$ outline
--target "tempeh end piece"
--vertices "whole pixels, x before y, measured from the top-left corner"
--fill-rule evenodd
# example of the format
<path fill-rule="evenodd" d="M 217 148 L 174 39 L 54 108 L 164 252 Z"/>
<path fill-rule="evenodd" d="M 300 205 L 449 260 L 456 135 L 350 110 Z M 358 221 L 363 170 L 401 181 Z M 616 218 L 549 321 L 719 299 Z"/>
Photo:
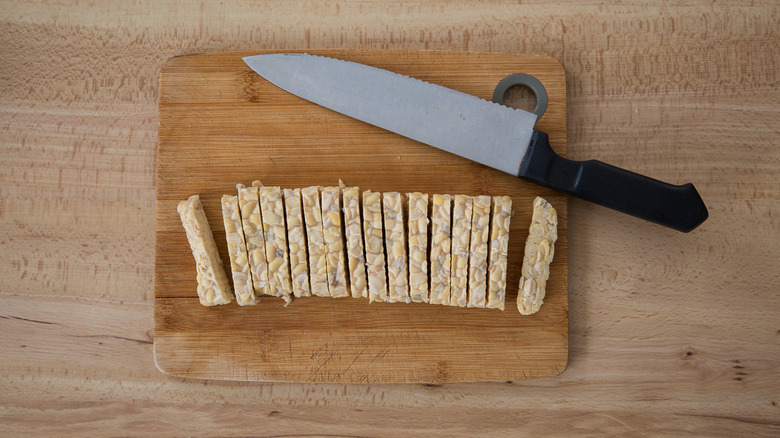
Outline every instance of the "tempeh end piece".
<path fill-rule="evenodd" d="M 230 284 L 223 268 L 223 264 L 220 256 L 209 224 L 198 195 L 194 195 L 186 200 L 179 203 L 177 209 L 187 236 L 190 247 L 196 263 L 197 279 L 197 291 L 201 305 L 208 306 L 227 304 L 232 301 Z"/>
<path fill-rule="evenodd" d="M 493 201 L 492 215 L 491 222 L 490 255 L 488 273 L 488 291 L 487 308 L 504 310 L 505 306 L 506 288 L 507 265 L 509 234 L 509 228 L 512 210 L 512 201 L 510 197 L 506 196 L 494 196 Z"/>
<path fill-rule="evenodd" d="M 535 313 L 539 310 L 545 296 L 546 283 L 549 277 L 549 270 L 554 254 L 554 244 L 557 239 L 557 212 L 547 201 L 540 197 L 536 197 L 533 206 L 533 214 L 526 243 L 518 294 L 517 304 L 519 312 L 524 315 L 530 315 Z"/>
<path fill-rule="evenodd" d="M 223 222 L 226 234 L 226 239 L 230 260 L 231 270 L 236 301 L 240 305 L 252 305 L 256 304 L 255 293 L 252 281 L 250 268 L 239 205 L 238 196 L 234 195 L 223 195 L 221 199 Z"/>

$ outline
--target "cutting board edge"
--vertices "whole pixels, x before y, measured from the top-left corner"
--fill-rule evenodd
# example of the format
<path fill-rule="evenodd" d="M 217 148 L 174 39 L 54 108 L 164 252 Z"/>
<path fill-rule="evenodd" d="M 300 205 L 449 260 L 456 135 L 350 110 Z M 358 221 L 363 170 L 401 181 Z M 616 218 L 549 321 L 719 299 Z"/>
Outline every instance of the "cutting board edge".
<path fill-rule="evenodd" d="M 566 348 L 562 350 L 565 354 L 560 363 L 554 364 L 552 368 L 548 368 L 549 373 L 540 374 L 529 376 L 524 373 L 501 379 L 451 379 L 439 380 L 435 379 L 427 380 L 393 379 L 362 381 L 346 378 L 335 381 L 310 381 L 306 379 L 271 379 L 226 377 L 212 377 L 195 373 L 185 373 L 169 369 L 159 360 L 158 351 L 161 343 L 156 339 L 153 343 L 153 360 L 156 368 L 162 373 L 173 378 L 190 379 L 209 381 L 219 381 L 265 383 L 327 383 L 365 385 L 376 384 L 440 385 L 468 383 L 508 383 L 552 378 L 560 376 L 569 368 L 569 352 L 568 345 L 569 337 L 567 331 L 565 336 L 566 342 Z"/>
<path fill-rule="evenodd" d="M 324 48 L 300 49 L 276 49 L 221 51 L 195 53 L 178 55 L 168 58 L 162 65 L 160 76 L 168 72 L 168 70 L 178 62 L 183 61 L 187 58 L 233 55 L 250 56 L 254 54 L 277 53 L 328 53 L 333 57 L 337 57 L 337 53 L 362 54 L 367 54 L 378 51 L 375 49 L 336 49 Z M 474 51 L 422 49 L 382 49 L 381 51 L 387 53 L 410 53 L 452 55 L 455 54 L 463 55 L 504 56 L 530 58 L 547 61 L 555 62 L 561 73 L 565 78 L 565 67 L 559 59 L 551 56 L 498 51 Z"/>

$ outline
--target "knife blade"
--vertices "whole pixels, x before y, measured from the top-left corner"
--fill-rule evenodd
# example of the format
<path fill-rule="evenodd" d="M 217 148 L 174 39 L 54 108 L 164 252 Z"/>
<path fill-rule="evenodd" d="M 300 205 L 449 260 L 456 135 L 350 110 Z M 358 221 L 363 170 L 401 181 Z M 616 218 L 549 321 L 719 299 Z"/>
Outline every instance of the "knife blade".
<path fill-rule="evenodd" d="M 537 118 L 535 114 L 497 104 L 445 87 L 374 67 L 343 60 L 299 53 L 276 53 L 243 57 L 249 67 L 271 83 L 306 100 L 351 117 L 519 177 L 528 181 L 684 232 L 690 231 L 707 219 L 709 213 L 693 184 L 673 185 L 594 160 L 572 161 L 559 156 L 551 148 L 546 134 L 533 129 Z"/>

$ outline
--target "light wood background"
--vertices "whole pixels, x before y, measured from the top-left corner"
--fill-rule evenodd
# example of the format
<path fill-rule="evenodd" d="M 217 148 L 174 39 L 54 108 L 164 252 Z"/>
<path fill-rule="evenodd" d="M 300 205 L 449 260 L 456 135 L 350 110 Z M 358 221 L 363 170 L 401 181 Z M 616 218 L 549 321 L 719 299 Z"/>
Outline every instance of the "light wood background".
<path fill-rule="evenodd" d="M 775 1 L 737 2 L 624 2 L 616 6 L 590 2 L 420 2 L 326 2 L 38 1 L 16 0 L 0 4 L 0 435 L 311 436 L 407 436 L 632 435 L 777 436 L 780 432 L 780 166 L 780 11 Z M 569 204 L 570 312 L 569 368 L 560 377 L 525 382 L 431 386 L 416 385 L 268 384 L 180 380 L 158 372 L 151 355 L 158 77 L 162 64 L 170 57 L 189 53 L 264 48 L 386 48 L 500 51 L 556 56 L 567 70 L 570 159 L 596 158 L 674 183 L 694 182 L 710 209 L 710 219 L 690 234 L 682 234 L 573 199 Z"/>

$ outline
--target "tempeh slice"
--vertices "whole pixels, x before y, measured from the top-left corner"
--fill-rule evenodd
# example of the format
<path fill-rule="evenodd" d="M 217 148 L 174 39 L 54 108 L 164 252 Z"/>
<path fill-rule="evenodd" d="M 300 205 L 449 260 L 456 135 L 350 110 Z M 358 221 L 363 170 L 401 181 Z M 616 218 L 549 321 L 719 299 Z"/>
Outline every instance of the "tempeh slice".
<path fill-rule="evenodd" d="M 322 187 L 322 213 L 323 233 L 327 251 L 326 259 L 328 284 L 331 297 L 346 297 L 350 294 L 347 289 L 344 247 L 344 242 L 341 227 L 341 211 L 340 204 L 341 192 L 340 187 Z"/>
<path fill-rule="evenodd" d="M 382 196 L 383 201 L 385 240 L 385 247 L 387 255 L 388 279 L 389 292 L 388 299 L 389 303 L 399 302 L 410 303 L 408 283 L 408 267 L 406 245 L 406 237 L 401 193 L 395 192 L 384 192 Z"/>
<path fill-rule="evenodd" d="M 529 234 L 526 242 L 517 302 L 518 309 L 522 315 L 529 315 L 537 312 L 542 304 L 545 296 L 546 282 L 549 277 L 549 270 L 554 254 L 554 244 L 557 239 L 557 212 L 547 201 L 537 196 L 534 202 L 532 219 L 529 229 Z"/>
<path fill-rule="evenodd" d="M 226 234 L 226 239 L 230 261 L 233 284 L 236 300 L 239 305 L 252 305 L 256 304 L 255 292 L 253 287 L 244 233 L 242 227 L 242 220 L 239 205 L 238 196 L 234 195 L 223 195 L 221 199 L 223 222 Z"/>
<path fill-rule="evenodd" d="M 287 240 L 289 252 L 291 284 L 293 293 L 296 298 L 310 296 L 311 294 L 309 283 L 307 255 L 302 207 L 301 200 L 301 190 L 297 189 L 283 189 L 287 229 Z"/>
<path fill-rule="evenodd" d="M 221 259 L 209 224 L 198 195 L 194 195 L 186 200 L 179 203 L 177 209 L 187 236 L 190 247 L 196 263 L 197 279 L 197 291 L 201 305 L 210 306 L 230 303 L 232 301 L 230 284 L 223 268 L 223 264 Z"/>
<path fill-rule="evenodd" d="M 247 247 L 250 269 L 256 296 L 271 295 L 268 275 L 268 266 L 266 254 L 266 247 L 261 214 L 258 189 L 259 182 L 255 181 L 252 187 L 246 187 L 242 184 L 237 184 L 238 200 L 242 218 L 242 225 Z"/>
<path fill-rule="evenodd" d="M 301 190 L 303 205 L 304 219 L 306 227 L 309 258 L 310 286 L 312 294 L 317 296 L 326 297 L 331 296 L 328 289 L 327 268 L 326 256 L 327 254 L 327 249 L 325 245 L 322 226 L 322 213 L 320 201 L 320 186 L 311 186 Z"/>
<path fill-rule="evenodd" d="M 360 192 L 358 187 L 343 187 L 342 192 L 344 219 L 348 260 L 350 279 L 350 287 L 352 298 L 367 298 L 367 291 L 366 268 L 364 252 L 362 227 L 360 209 Z"/>
<path fill-rule="evenodd" d="M 376 301 L 382 302 L 387 301 L 387 283 L 383 234 L 383 219 L 382 210 L 381 193 L 368 191 L 363 191 L 363 222 L 365 241 L 366 262 L 369 297 L 369 303 Z"/>
<path fill-rule="evenodd" d="M 409 286 L 411 301 L 419 303 L 428 303 L 429 299 L 427 250 L 428 246 L 428 195 L 417 192 L 407 193 L 408 205 L 408 237 L 409 259 Z"/>
<path fill-rule="evenodd" d="M 488 296 L 487 307 L 497 309 L 504 310 L 505 306 L 506 288 L 507 262 L 509 235 L 509 229 L 512 207 L 512 199 L 508 196 L 495 196 L 493 199 L 493 210 L 491 222 L 490 255 L 488 273 Z"/>
<path fill-rule="evenodd" d="M 473 210 L 473 197 L 464 195 L 455 195 L 454 199 L 452 225 L 451 289 L 450 306 L 466 307 L 467 303 L 469 246 L 471 230 L 471 222 Z"/>
<path fill-rule="evenodd" d="M 431 278 L 430 291 L 430 304 L 450 305 L 451 249 L 451 195 L 444 195 L 434 194 L 432 198 L 431 221 L 431 238 L 430 261 Z"/>
<path fill-rule="evenodd" d="M 288 265 L 288 257 L 284 211 L 282 194 L 280 187 L 259 187 L 259 196 L 266 247 L 266 255 L 268 263 L 269 281 L 272 294 L 283 298 L 288 305 L 291 301 L 292 292 Z"/>
<path fill-rule="evenodd" d="M 491 196 L 477 196 L 473 198 L 473 212 L 471 224 L 471 233 L 469 247 L 469 278 L 468 307 L 484 308 L 486 304 L 487 276 L 488 264 L 487 265 Z"/>

